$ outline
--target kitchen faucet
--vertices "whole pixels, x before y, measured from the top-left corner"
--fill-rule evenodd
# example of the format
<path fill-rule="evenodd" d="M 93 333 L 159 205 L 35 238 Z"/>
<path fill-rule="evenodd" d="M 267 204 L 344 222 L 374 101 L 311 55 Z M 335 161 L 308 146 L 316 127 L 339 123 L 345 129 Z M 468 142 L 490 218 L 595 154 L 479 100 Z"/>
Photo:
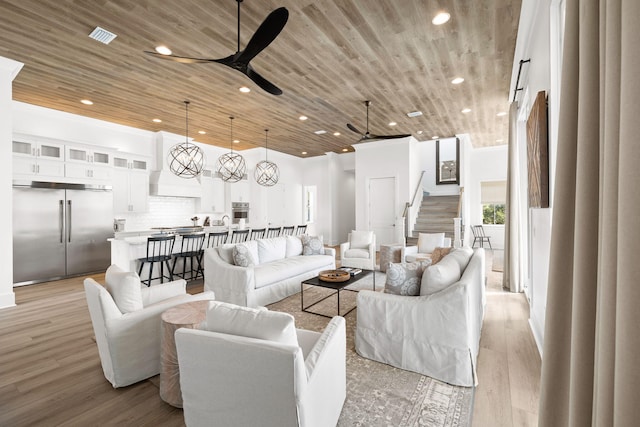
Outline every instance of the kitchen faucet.
<path fill-rule="evenodd" d="M 226 213 L 225 216 L 224 214 L 220 220 L 224 225 L 224 221 L 225 217 L 229 220 L 230 220 L 230 218 Z"/>

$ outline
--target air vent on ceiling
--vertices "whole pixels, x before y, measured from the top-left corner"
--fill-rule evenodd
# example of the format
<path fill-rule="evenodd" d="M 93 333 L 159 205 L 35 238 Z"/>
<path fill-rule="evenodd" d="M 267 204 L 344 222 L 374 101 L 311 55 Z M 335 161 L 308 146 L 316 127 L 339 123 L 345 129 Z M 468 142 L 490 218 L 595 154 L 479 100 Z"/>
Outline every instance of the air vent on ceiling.
<path fill-rule="evenodd" d="M 411 112 L 407 113 L 407 116 L 412 118 L 415 117 L 421 116 L 423 113 L 420 111 L 413 111 L 415 112 Z"/>
<path fill-rule="evenodd" d="M 117 35 L 106 30 L 100 27 L 96 27 L 89 35 L 89 37 L 102 43 L 108 44 L 115 39 Z"/>

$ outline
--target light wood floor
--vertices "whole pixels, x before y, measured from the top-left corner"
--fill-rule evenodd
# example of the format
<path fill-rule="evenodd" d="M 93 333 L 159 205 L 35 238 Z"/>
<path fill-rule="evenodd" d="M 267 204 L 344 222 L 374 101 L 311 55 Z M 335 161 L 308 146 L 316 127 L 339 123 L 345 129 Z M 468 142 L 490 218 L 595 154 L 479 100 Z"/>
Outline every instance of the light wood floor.
<path fill-rule="evenodd" d="M 184 426 L 182 411 L 163 402 L 159 397 L 157 377 L 124 388 L 114 389 L 103 376 L 82 286 L 82 277 L 15 288 L 17 306 L 0 310 L 0 426 L 40 426 L 63 425 L 73 426 L 114 425 Z M 473 426 L 536 426 L 539 390 L 540 360 L 527 323 L 528 307 L 523 295 L 503 292 L 501 288 L 501 274 L 491 272 L 489 267 L 488 305 L 483 328 L 478 365 L 479 384 L 475 396 Z M 202 284 L 189 286 L 189 292 L 196 293 L 202 290 Z M 103 275 L 95 275 L 98 281 L 103 283 Z"/>

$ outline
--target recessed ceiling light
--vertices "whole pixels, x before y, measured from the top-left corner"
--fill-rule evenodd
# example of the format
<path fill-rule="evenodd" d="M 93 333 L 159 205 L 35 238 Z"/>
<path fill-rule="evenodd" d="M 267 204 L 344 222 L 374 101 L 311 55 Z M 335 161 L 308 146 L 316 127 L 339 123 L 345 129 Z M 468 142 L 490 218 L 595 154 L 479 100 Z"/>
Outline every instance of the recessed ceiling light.
<path fill-rule="evenodd" d="M 240 140 L 236 139 L 235 138 L 232 142 L 235 144 L 241 143 L 240 142 Z"/>
<path fill-rule="evenodd" d="M 206 131 L 201 130 L 197 132 L 201 135 L 205 135 L 206 133 Z"/>
<path fill-rule="evenodd" d="M 161 123 L 162 121 L 161 119 L 155 118 L 151 120 L 156 123 Z"/>
<path fill-rule="evenodd" d="M 324 130 L 318 130 L 313 132 L 318 135 L 324 134 L 328 131 Z"/>
<path fill-rule="evenodd" d="M 424 131 L 420 130 L 416 132 L 418 135 L 421 135 L 423 132 Z"/>
<path fill-rule="evenodd" d="M 415 117 L 421 116 L 423 113 L 420 111 L 415 111 L 407 113 L 407 116 L 412 118 Z"/>
<path fill-rule="evenodd" d="M 499 112 L 498 111 L 497 116 L 501 117 L 506 115 L 508 113 L 504 112 Z"/>
<path fill-rule="evenodd" d="M 464 82 L 464 78 L 460 77 L 456 77 L 450 82 L 453 84 L 462 84 L 460 83 Z"/>
<path fill-rule="evenodd" d="M 467 108 L 464 109 L 460 111 L 465 114 L 471 112 L 471 109 Z"/>
<path fill-rule="evenodd" d="M 245 86 L 243 86 L 239 88 L 239 91 L 244 93 L 248 93 L 252 90 L 251 89 Z"/>
<path fill-rule="evenodd" d="M 90 100 L 86 99 L 82 99 L 80 102 L 86 105 L 93 105 L 93 102 Z"/>
<path fill-rule="evenodd" d="M 343 152 L 347 152 L 350 150 L 347 148 L 343 148 L 342 150 Z"/>
<path fill-rule="evenodd" d="M 304 151 L 300 154 L 305 155 L 308 153 L 305 151 Z"/>
<path fill-rule="evenodd" d="M 333 135 L 335 136 L 339 136 L 342 134 L 339 132 L 334 132 Z"/>
<path fill-rule="evenodd" d="M 302 116 L 299 116 L 299 120 L 304 121 L 308 119 L 308 117 L 304 115 L 300 115 Z"/>
<path fill-rule="evenodd" d="M 388 125 L 391 126 L 396 126 L 397 124 L 396 122 L 392 121 L 393 122 L 389 122 Z"/>
<path fill-rule="evenodd" d="M 441 25 L 449 21 L 450 17 L 450 14 L 446 12 L 442 11 L 443 12 L 439 12 L 432 20 L 433 25 Z"/>
<path fill-rule="evenodd" d="M 432 135 L 432 139 L 434 139 L 434 140 L 439 138 L 439 136 L 438 135 L 434 135 L 433 137 Z"/>
<path fill-rule="evenodd" d="M 171 49 L 163 45 L 161 45 L 156 47 L 155 46 L 155 51 L 160 54 L 163 55 L 171 55 L 172 53 Z"/>

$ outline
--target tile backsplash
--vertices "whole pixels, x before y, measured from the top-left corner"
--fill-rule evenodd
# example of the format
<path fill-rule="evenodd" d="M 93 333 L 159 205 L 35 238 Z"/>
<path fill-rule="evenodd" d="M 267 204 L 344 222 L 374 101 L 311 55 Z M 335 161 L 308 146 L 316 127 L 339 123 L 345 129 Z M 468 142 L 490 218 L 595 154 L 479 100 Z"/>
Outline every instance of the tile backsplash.
<path fill-rule="evenodd" d="M 191 218 L 197 215 L 200 218 L 198 224 L 202 226 L 205 215 L 196 212 L 196 199 L 192 198 L 149 196 L 149 212 L 143 213 L 125 213 L 117 215 L 117 218 L 122 218 L 126 220 L 125 231 L 132 231 L 147 230 L 153 227 L 171 227 L 188 225 L 192 225 Z M 218 215 L 208 215 L 213 219 L 217 219 Z"/>

